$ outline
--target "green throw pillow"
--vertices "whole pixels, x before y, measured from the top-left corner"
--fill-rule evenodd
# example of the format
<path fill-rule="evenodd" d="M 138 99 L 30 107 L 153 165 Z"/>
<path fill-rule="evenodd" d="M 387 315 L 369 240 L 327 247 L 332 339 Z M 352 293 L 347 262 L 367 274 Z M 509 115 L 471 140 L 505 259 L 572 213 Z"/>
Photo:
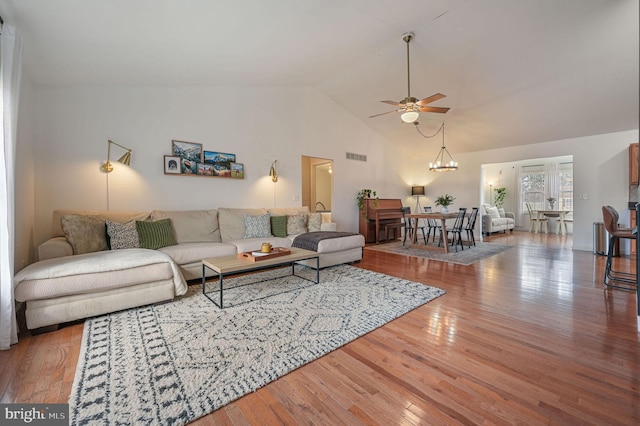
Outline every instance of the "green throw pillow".
<path fill-rule="evenodd" d="M 275 237 L 287 237 L 287 216 L 271 216 L 270 221 L 271 219 L 271 234 Z"/>
<path fill-rule="evenodd" d="M 140 247 L 150 249 L 156 250 L 160 248 L 177 244 L 173 229 L 171 223 L 171 219 L 162 219 L 164 220 L 152 221 L 136 221 L 136 227 L 139 235 L 140 243 Z"/>

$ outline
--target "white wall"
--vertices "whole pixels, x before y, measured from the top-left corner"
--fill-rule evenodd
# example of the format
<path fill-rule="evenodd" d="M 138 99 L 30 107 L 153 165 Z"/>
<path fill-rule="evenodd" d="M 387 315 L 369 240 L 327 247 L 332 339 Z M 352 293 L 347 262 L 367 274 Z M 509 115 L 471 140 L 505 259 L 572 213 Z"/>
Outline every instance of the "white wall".
<path fill-rule="evenodd" d="M 34 139 L 33 98 L 31 85 L 23 77 L 20 93 L 16 150 L 15 185 L 15 232 L 14 271 L 16 272 L 36 260 L 35 253 L 34 216 L 35 212 L 35 182 L 34 151 L 33 147 Z"/>
<path fill-rule="evenodd" d="M 111 210 L 193 209 L 223 207 L 280 207 L 300 205 L 301 189 L 301 154 L 334 160 L 334 193 L 332 217 L 341 230 L 357 231 L 357 210 L 355 195 L 359 189 L 384 176 L 383 139 L 314 88 L 270 88 L 180 87 L 176 88 L 106 87 L 85 88 L 40 88 L 35 93 L 37 136 L 34 144 L 36 213 L 36 242 L 40 243 L 49 237 L 51 211 L 60 208 L 106 209 L 106 175 L 98 169 L 106 158 L 107 138 L 133 149 L 131 168 L 117 163 L 109 178 Z M 245 168 L 245 180 L 163 175 L 163 155 L 171 154 L 171 139 L 202 143 L 205 150 L 234 153 Z M 274 185 L 268 176 L 269 166 L 278 159 L 279 182 Z M 368 155 L 367 163 L 345 159 L 347 151 Z M 123 153 L 116 146 L 112 150 L 112 159 L 116 159 Z"/>
<path fill-rule="evenodd" d="M 411 185 L 426 185 L 426 196 L 421 198 L 421 206 L 432 205 L 436 195 L 449 193 L 457 197 L 454 206 L 477 206 L 481 199 L 481 165 L 553 156 L 574 155 L 575 194 L 588 193 L 588 200 L 576 200 L 574 219 L 574 248 L 584 250 L 592 249 L 592 222 L 601 220 L 601 205 L 610 204 L 617 208 L 627 222 L 628 173 L 627 144 L 638 141 L 638 130 L 457 155 L 454 144 L 446 144 L 460 166 L 458 173 L 429 173 L 428 166 L 440 150 L 437 142 L 421 140 L 405 145 L 385 140 L 317 90 L 309 88 L 156 87 L 93 87 L 89 88 L 33 88 L 26 115 L 31 124 L 19 134 L 19 154 L 26 165 L 21 178 L 20 199 L 16 204 L 17 216 L 24 214 L 15 238 L 40 243 L 49 237 L 51 210 L 59 208 L 106 209 L 106 175 L 98 169 L 106 158 L 107 138 L 134 149 L 131 168 L 116 163 L 116 169 L 110 176 L 110 210 L 192 209 L 228 206 L 247 207 L 300 206 L 301 188 L 301 155 L 334 159 L 334 189 L 332 217 L 341 230 L 358 232 L 358 216 L 355 195 L 362 188 L 375 189 L 381 198 L 401 198 L 406 206 L 415 206 L 415 200 L 410 194 Z M 236 153 L 238 162 L 245 163 L 245 180 L 163 175 L 163 155 L 170 153 L 172 139 L 202 143 L 205 149 Z M 275 186 L 267 176 L 270 165 L 276 158 L 278 162 L 280 179 Z M 368 162 L 345 160 L 346 151 L 367 155 Z M 122 154 L 115 147 L 113 158 Z M 24 223 L 36 223 L 27 229 Z M 35 218 L 29 218 L 35 207 Z"/>

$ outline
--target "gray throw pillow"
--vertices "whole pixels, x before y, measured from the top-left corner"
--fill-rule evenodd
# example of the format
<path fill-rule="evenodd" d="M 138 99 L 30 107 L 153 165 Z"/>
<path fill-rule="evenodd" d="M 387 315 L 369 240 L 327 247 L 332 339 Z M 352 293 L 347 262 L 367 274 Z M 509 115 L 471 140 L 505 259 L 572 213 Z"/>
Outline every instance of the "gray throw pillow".
<path fill-rule="evenodd" d="M 107 233 L 109 237 L 110 246 L 112 250 L 134 248 L 140 248 L 140 241 L 135 221 L 131 221 L 123 224 L 106 220 Z"/>
<path fill-rule="evenodd" d="M 265 215 L 256 216 L 244 215 L 245 226 L 245 238 L 263 238 L 272 237 L 271 230 L 270 214 L 263 214 Z"/>
<path fill-rule="evenodd" d="M 74 255 L 108 250 L 105 221 L 104 216 L 94 215 L 64 215 L 61 220 L 62 227 L 66 239 L 72 247 Z"/>
<path fill-rule="evenodd" d="M 307 231 L 307 224 L 306 222 L 307 218 L 306 214 L 301 214 L 297 215 L 287 216 L 287 235 L 296 235 L 308 232 Z"/>

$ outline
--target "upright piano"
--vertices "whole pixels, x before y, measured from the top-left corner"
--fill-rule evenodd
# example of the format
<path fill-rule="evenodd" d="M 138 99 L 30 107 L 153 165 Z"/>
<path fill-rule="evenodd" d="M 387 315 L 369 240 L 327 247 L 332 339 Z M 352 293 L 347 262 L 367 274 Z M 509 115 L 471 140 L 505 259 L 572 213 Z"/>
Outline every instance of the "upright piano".
<path fill-rule="evenodd" d="M 402 203 L 400 199 L 365 199 L 365 210 L 360 212 L 359 223 L 359 233 L 363 235 L 366 243 L 378 242 L 386 238 L 384 230 L 388 224 L 394 224 L 400 227 L 402 216 Z"/>

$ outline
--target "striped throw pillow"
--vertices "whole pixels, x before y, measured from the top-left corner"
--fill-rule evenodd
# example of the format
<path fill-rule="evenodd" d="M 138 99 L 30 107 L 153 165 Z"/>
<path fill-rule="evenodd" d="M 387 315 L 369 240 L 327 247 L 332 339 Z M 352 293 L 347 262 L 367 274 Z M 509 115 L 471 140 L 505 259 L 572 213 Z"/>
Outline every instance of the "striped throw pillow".
<path fill-rule="evenodd" d="M 139 235 L 140 243 L 140 247 L 150 249 L 156 250 L 160 248 L 177 244 L 170 218 L 156 221 L 136 221 L 136 227 Z"/>

